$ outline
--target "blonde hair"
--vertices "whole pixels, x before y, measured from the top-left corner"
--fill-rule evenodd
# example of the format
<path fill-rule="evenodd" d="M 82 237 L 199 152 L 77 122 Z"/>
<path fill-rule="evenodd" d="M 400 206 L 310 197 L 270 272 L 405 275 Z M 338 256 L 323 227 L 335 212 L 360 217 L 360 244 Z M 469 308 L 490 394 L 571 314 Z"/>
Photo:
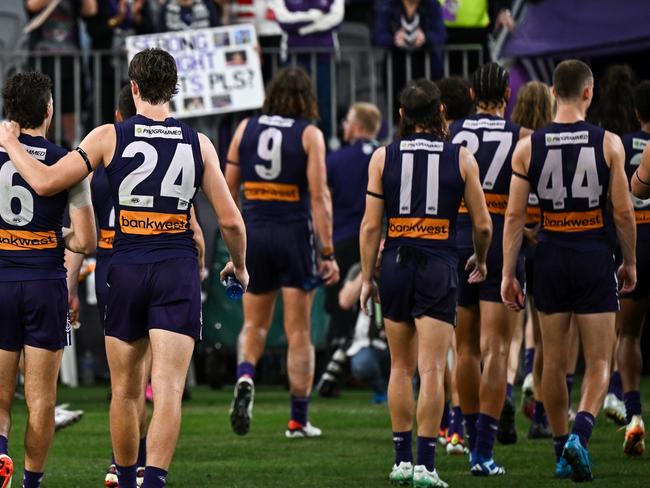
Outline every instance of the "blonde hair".
<path fill-rule="evenodd" d="M 349 109 L 354 112 L 354 117 L 360 124 L 365 132 L 372 137 L 376 137 L 379 131 L 381 123 L 381 113 L 378 107 L 372 103 L 364 102 L 360 102 L 353 104 Z"/>
<path fill-rule="evenodd" d="M 522 126 L 533 130 L 537 130 L 551 122 L 553 118 L 553 112 L 554 100 L 549 86 L 539 81 L 530 81 L 523 86 L 519 91 L 513 112 L 511 117 L 512 121 Z"/>

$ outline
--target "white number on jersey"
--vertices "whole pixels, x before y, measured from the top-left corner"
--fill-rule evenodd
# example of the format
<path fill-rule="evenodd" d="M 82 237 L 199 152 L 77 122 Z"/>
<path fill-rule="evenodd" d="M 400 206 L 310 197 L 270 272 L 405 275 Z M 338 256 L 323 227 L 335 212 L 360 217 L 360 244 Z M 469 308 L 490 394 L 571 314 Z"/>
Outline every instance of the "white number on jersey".
<path fill-rule="evenodd" d="M 177 209 L 186 210 L 196 190 L 194 186 L 195 172 L 193 151 L 190 144 L 184 143 L 178 143 L 175 152 L 169 167 L 161 183 L 160 196 L 178 198 Z M 119 189 L 119 204 L 123 206 L 153 208 L 155 196 L 139 195 L 132 194 L 135 188 L 152 174 L 158 162 L 158 154 L 154 146 L 147 142 L 141 141 L 133 141 L 125 149 L 121 157 L 133 157 L 137 154 L 143 154 L 144 160 L 142 164 L 131 172 L 121 183 Z M 180 176 L 181 180 L 179 186 L 175 183 Z"/>
<path fill-rule="evenodd" d="M 429 154 L 427 160 L 427 175 L 426 188 L 425 211 L 425 215 L 437 215 L 438 209 L 439 185 L 439 154 Z M 400 201 L 399 210 L 400 214 L 410 214 L 411 208 L 413 175 L 414 155 L 411 153 L 403 153 L 400 186 Z"/>
<path fill-rule="evenodd" d="M 498 147 L 486 172 L 482 186 L 486 190 L 492 190 L 494 186 L 507 157 L 512 145 L 512 133 L 501 131 L 483 131 L 483 142 L 498 142 Z M 474 132 L 468 131 L 460 131 L 454 138 L 452 143 L 457 144 L 461 144 L 465 143 L 467 148 L 472 154 L 476 154 L 480 144 L 478 136 Z"/>
<path fill-rule="evenodd" d="M 7 161 L 0 170 L 0 216 L 6 223 L 16 226 L 24 226 L 30 223 L 33 219 L 34 203 L 33 197 L 29 190 L 19 185 L 13 185 L 13 176 L 18 173 L 12 161 Z M 12 209 L 12 201 L 15 199 L 19 200 L 20 210 L 16 214 Z"/>
<path fill-rule="evenodd" d="M 266 180 L 272 180 L 278 177 L 281 172 L 281 151 L 283 135 L 280 129 L 273 127 L 269 127 L 261 132 L 258 140 L 257 153 L 258 157 L 263 160 L 271 163 L 270 167 L 260 164 L 255 165 L 255 170 L 258 176 Z"/>

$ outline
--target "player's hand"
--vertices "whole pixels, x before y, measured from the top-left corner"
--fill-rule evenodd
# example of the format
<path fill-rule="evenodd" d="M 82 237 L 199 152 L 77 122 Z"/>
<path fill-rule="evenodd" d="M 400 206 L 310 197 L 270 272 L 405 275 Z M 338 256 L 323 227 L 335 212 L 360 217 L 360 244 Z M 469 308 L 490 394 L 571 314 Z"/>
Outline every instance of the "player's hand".
<path fill-rule="evenodd" d="M 19 124 L 13 121 L 3 121 L 0 125 L 0 146 L 4 146 L 12 140 L 17 138 L 20 134 L 20 128 Z"/>
<path fill-rule="evenodd" d="M 523 309 L 525 304 L 524 301 L 524 295 L 519 281 L 513 276 L 509 277 L 503 277 L 501 285 L 501 296 L 503 301 L 507 308 L 513 311 L 519 311 Z"/>
<path fill-rule="evenodd" d="M 80 311 L 80 301 L 77 293 L 72 293 L 74 294 L 69 294 L 68 299 L 69 311 L 69 315 L 71 323 L 75 323 L 79 321 Z"/>
<path fill-rule="evenodd" d="M 363 281 L 360 296 L 360 305 L 362 310 L 366 315 L 370 315 L 370 312 L 368 308 L 368 302 L 370 298 L 374 299 L 375 303 L 380 303 L 379 295 L 377 286 L 376 282 L 373 280 L 369 282 Z"/>
<path fill-rule="evenodd" d="M 618 277 L 619 291 L 620 294 L 627 294 L 631 293 L 634 289 L 636 285 L 637 279 L 636 268 L 636 264 L 629 264 L 623 263 L 619 268 L 617 274 Z"/>
<path fill-rule="evenodd" d="M 321 261 L 319 268 L 319 273 L 322 279 L 325 286 L 331 286 L 335 284 L 339 281 L 340 277 L 340 273 L 338 265 L 335 260 L 325 260 L 325 259 Z"/>
<path fill-rule="evenodd" d="M 248 286 L 249 280 L 249 275 L 247 270 L 245 266 L 242 268 L 236 268 L 232 261 L 228 261 L 222 270 L 220 274 L 220 279 L 223 283 L 228 275 L 234 275 L 241 285 L 244 292 L 246 291 Z"/>
<path fill-rule="evenodd" d="M 537 224 L 536 226 L 531 228 L 525 226 L 523 232 L 524 237 L 528 243 L 533 246 L 537 246 L 538 242 L 539 242 L 538 237 L 538 232 L 540 228 L 541 224 Z"/>
<path fill-rule="evenodd" d="M 470 272 L 468 283 L 472 284 L 479 283 L 485 280 L 487 275 L 487 266 L 485 262 L 479 262 L 476 254 L 473 254 L 468 260 L 465 266 L 465 271 Z"/>

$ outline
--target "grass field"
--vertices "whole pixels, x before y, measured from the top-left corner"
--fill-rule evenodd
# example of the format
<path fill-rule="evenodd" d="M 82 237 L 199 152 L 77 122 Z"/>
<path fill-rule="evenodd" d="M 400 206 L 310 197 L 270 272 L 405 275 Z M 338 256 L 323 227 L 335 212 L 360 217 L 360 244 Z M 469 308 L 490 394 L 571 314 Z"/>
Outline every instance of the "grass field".
<path fill-rule="evenodd" d="M 239 438 L 231 432 L 227 414 L 232 390 L 213 391 L 201 386 L 193 390 L 193 398 L 185 403 L 182 432 L 167 486 L 176 488 L 197 487 L 263 488 L 282 487 L 388 487 L 387 476 L 393 461 L 389 419 L 386 406 L 371 406 L 369 391 L 345 391 L 340 399 L 315 399 L 310 410 L 312 422 L 324 430 L 324 438 L 317 440 L 288 440 L 284 438 L 288 407 L 288 393 L 280 389 L 260 389 L 256 397 L 254 424 L 248 436 Z M 70 402 L 72 407 L 85 410 L 85 416 L 79 423 L 57 433 L 44 482 L 45 488 L 90 488 L 103 486 L 103 476 L 110 457 L 107 388 L 95 387 L 75 390 L 61 389 L 59 396 L 61 402 Z M 497 446 L 496 459 L 506 467 L 508 474 L 498 479 L 475 479 L 468 474 L 466 457 L 450 457 L 440 448 L 437 454 L 437 465 L 442 476 L 452 487 L 471 486 L 512 486 L 520 487 L 559 486 L 573 482 L 553 480 L 552 473 L 554 464 L 551 442 L 526 440 L 527 419 L 518 414 L 519 442 L 513 446 Z M 590 447 L 595 464 L 596 486 L 650 486 L 650 455 L 639 459 L 628 459 L 620 452 L 623 434 L 600 417 Z M 26 411 L 23 402 L 16 402 L 14 409 L 14 428 L 10 443 L 11 454 L 17 465 L 14 488 L 20 486 L 19 479 L 22 475 L 22 438 Z M 644 405 L 650 405 L 650 378 L 644 378 Z"/>

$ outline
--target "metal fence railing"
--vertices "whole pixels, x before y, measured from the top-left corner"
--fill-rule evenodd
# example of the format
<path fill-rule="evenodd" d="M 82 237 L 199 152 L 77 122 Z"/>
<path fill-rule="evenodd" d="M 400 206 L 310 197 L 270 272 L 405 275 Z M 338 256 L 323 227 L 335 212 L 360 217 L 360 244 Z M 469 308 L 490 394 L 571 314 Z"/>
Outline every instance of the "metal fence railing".
<path fill-rule="evenodd" d="M 403 83 L 415 76 L 431 77 L 434 69 L 429 55 L 421 56 L 408 52 L 402 54 L 366 46 L 353 47 L 345 46 L 336 53 L 314 50 L 292 51 L 285 57 L 280 48 L 264 48 L 262 52 L 264 78 L 269 79 L 280 68 L 287 65 L 301 65 L 310 73 L 316 85 L 326 88 L 318 94 L 321 113 L 326 112 L 320 124 L 329 135 L 331 147 L 339 144 L 336 136 L 339 122 L 344 116 L 348 106 L 357 101 L 371 101 L 379 106 L 387 122 L 389 135 L 393 133 L 396 110 L 394 95 Z M 0 87 L 10 73 L 28 69 L 46 71 L 53 79 L 53 97 L 55 109 L 52 138 L 59 145 L 65 140 L 70 144 L 75 144 L 93 127 L 112 121 L 113 109 L 120 90 L 127 80 L 127 59 L 123 52 L 105 51 L 37 52 L 20 51 L 0 53 Z M 457 75 L 467 77 L 479 65 L 483 63 L 483 46 L 476 44 L 464 45 L 446 45 L 441 48 L 441 72 L 442 76 Z M 67 116 L 62 113 L 63 101 L 70 108 Z M 218 125 L 219 116 L 213 116 L 210 124 Z"/>

